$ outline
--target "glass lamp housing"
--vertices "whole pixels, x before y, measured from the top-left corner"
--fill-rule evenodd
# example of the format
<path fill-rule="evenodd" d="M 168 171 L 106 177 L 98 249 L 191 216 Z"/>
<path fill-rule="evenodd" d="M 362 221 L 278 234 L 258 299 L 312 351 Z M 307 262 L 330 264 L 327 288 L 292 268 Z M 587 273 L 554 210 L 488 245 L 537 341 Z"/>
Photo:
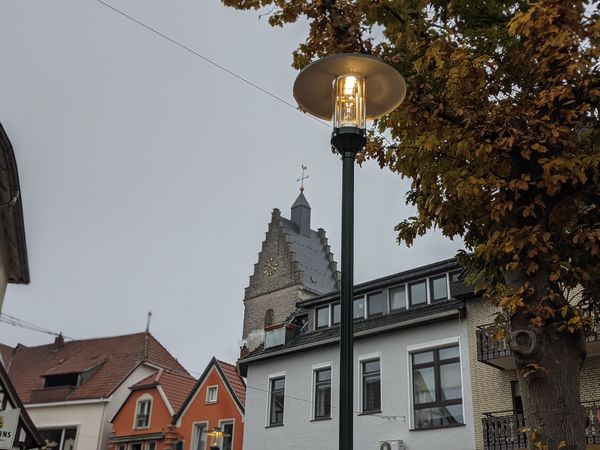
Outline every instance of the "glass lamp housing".
<path fill-rule="evenodd" d="M 333 124 L 334 128 L 351 127 L 362 129 L 366 129 L 366 110 L 365 93 L 366 87 L 365 78 L 354 74 L 346 74 L 337 77 L 334 81 L 334 87 Z"/>

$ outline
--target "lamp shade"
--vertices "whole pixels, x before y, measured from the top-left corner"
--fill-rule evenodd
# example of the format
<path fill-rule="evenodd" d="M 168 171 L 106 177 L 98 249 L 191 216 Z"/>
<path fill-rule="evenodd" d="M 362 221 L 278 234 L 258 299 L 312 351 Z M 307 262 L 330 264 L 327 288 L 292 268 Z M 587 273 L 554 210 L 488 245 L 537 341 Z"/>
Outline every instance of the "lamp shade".
<path fill-rule="evenodd" d="M 299 74 L 294 84 L 293 94 L 301 110 L 324 120 L 331 120 L 334 114 L 334 105 L 333 98 L 336 80 L 341 76 L 353 75 L 365 80 L 366 86 L 365 90 L 366 120 L 372 120 L 378 118 L 396 109 L 403 101 L 406 91 L 406 84 L 401 74 L 394 68 L 375 57 L 358 53 L 346 53 L 329 56 L 316 61 L 305 67 Z"/>

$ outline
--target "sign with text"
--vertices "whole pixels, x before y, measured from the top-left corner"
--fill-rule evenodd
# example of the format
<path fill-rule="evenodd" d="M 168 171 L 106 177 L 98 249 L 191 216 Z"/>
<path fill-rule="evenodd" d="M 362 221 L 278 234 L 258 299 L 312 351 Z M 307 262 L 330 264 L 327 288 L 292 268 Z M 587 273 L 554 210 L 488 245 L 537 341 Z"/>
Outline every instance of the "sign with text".
<path fill-rule="evenodd" d="M 20 409 L 8 410 L 0 411 L 0 450 L 9 450 L 13 448 L 13 444 L 17 430 L 20 414 Z"/>

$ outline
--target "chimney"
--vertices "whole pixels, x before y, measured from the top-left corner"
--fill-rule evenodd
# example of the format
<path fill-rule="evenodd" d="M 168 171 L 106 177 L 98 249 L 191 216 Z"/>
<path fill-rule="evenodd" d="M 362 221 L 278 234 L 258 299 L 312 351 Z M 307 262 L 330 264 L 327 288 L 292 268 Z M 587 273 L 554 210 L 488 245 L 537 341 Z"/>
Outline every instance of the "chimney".
<path fill-rule="evenodd" d="M 61 332 L 55 339 L 54 344 L 55 348 L 60 349 L 63 347 L 64 343 L 64 338 Z"/>
<path fill-rule="evenodd" d="M 311 209 L 302 191 L 301 191 L 299 195 L 296 200 L 292 206 L 291 211 L 291 221 L 297 225 L 298 227 L 299 234 L 306 237 L 310 237 L 310 221 Z"/>

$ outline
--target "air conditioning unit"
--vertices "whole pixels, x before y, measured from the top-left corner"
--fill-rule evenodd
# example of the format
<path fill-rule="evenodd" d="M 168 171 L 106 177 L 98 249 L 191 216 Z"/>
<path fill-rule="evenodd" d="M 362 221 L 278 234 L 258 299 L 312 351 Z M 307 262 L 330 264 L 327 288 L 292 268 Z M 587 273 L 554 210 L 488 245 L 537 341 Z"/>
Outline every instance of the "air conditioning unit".
<path fill-rule="evenodd" d="M 384 441 L 380 441 L 380 450 L 405 450 L 406 448 L 403 440 L 388 440 Z"/>

